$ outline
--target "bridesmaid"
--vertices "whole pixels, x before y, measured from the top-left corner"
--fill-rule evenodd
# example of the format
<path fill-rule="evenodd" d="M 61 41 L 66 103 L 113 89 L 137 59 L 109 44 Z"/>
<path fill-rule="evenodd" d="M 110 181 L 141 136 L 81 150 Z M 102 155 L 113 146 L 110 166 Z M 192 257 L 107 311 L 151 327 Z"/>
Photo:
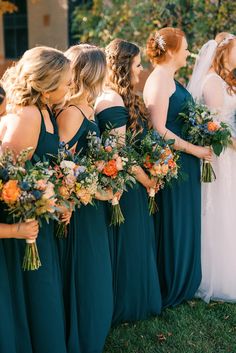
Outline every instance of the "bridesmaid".
<path fill-rule="evenodd" d="M 156 264 L 156 252 L 154 248 L 154 226 L 153 219 L 149 215 L 147 190 L 155 185 L 139 166 L 134 170 L 137 181 L 137 185 L 133 188 L 128 188 L 128 192 L 124 192 L 119 202 L 126 221 L 118 227 L 113 227 L 114 235 L 110 234 L 110 241 L 114 281 L 114 306 L 113 325 L 126 321 L 140 320 L 160 313 L 161 301 L 159 282 Z M 139 76 L 142 69 L 141 63 L 140 50 L 135 44 L 119 39 L 115 39 L 106 47 L 106 54 L 108 66 L 108 77 L 106 90 L 98 99 L 96 105 L 96 111 L 101 131 L 104 131 L 107 125 L 113 125 L 118 134 L 122 135 L 128 130 L 138 134 L 136 139 L 140 141 L 148 129 L 148 114 L 143 102 L 135 92 L 133 86 L 139 82 Z"/>
<path fill-rule="evenodd" d="M 186 60 L 189 54 L 188 45 L 185 35 L 180 29 L 167 27 L 151 34 L 147 42 L 147 54 L 154 67 L 153 71 L 146 81 L 144 92 L 144 100 L 150 112 L 153 125 L 165 139 L 175 139 L 174 149 L 180 150 L 180 173 L 183 177 L 172 183 L 171 187 L 166 187 L 157 193 L 157 199 L 159 211 L 154 217 L 156 226 L 156 235 L 158 246 L 158 266 L 164 307 L 177 305 L 183 301 L 191 299 L 199 286 L 201 278 L 200 240 L 201 218 L 200 159 L 211 160 L 211 152 L 207 148 L 195 146 L 181 138 L 182 124 L 178 114 L 183 111 L 184 107 L 192 98 L 186 89 L 178 82 L 174 78 L 175 73 L 182 67 L 186 65 Z"/>
<path fill-rule="evenodd" d="M 60 241 L 62 260 L 64 267 L 63 271 L 67 326 L 68 353 L 102 353 L 106 337 L 110 329 L 113 309 L 112 276 L 108 236 L 108 231 L 105 220 L 104 202 L 98 193 L 96 197 L 101 200 L 95 200 L 95 205 L 82 206 L 74 211 L 71 221 L 68 237 Z M 60 112 L 57 118 L 59 129 L 60 139 L 66 143 L 77 152 L 86 153 L 87 143 L 87 136 L 89 132 L 99 133 L 94 117 L 93 103 L 95 99 L 101 92 L 106 72 L 106 65 L 105 54 L 98 47 L 86 44 L 72 46 L 65 54 L 72 62 L 73 81 L 71 92 L 71 97 L 68 103 L 68 108 Z M 113 195 L 105 195 L 104 200 L 111 199 Z"/>
<path fill-rule="evenodd" d="M 10 109 L 10 113 L 2 118 L 0 129 L 0 138 L 3 143 L 3 147 L 10 147 L 17 153 L 23 149 L 31 146 L 33 147 L 32 160 L 36 157 L 42 159 L 51 154 L 56 154 L 59 146 L 59 138 L 54 117 L 47 105 L 62 103 L 71 80 L 71 73 L 69 60 L 60 51 L 46 47 L 38 47 L 26 51 L 20 61 L 13 67 L 7 70 L 3 78 L 3 84 L 7 94 Z M 42 263 L 41 267 L 36 271 L 23 272 L 21 268 L 26 241 L 10 239 L 5 241 L 4 247 L 8 269 L 12 295 L 13 299 L 16 330 L 17 353 L 47 353 L 51 352 L 66 353 L 66 348 L 62 291 L 58 254 L 54 234 L 53 221 L 48 224 L 44 221 L 39 233 L 37 243 Z"/>
<path fill-rule="evenodd" d="M 0 325 L 0 353 L 17 353 L 16 342 L 14 319 L 12 302 L 11 293 L 8 275 L 4 251 L 3 247 L 4 239 L 8 238 L 25 239 L 36 239 L 38 232 L 38 221 L 33 221 L 28 223 L 10 224 L 0 223 L 0 318 L 1 316 Z M 0 204 L 0 221 L 4 222 L 3 213 L 3 208 Z"/>

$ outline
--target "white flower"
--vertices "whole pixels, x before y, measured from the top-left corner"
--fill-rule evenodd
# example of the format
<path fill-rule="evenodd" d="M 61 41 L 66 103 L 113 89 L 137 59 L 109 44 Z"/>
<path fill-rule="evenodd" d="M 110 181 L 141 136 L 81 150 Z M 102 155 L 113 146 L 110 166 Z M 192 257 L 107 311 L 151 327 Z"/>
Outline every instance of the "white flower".
<path fill-rule="evenodd" d="M 69 172 L 71 170 L 72 173 L 75 167 L 75 163 L 73 161 L 69 161 L 65 160 L 60 163 L 60 167 L 63 169 L 68 169 Z"/>

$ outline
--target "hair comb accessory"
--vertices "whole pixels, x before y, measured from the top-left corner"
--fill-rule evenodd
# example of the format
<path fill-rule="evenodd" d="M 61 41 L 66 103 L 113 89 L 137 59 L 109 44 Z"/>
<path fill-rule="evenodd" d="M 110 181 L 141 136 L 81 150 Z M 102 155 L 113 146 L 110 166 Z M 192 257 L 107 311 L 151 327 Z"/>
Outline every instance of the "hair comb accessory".
<path fill-rule="evenodd" d="M 222 47 L 224 45 L 228 44 L 229 41 L 235 38 L 236 38 L 234 35 L 231 34 L 229 35 L 225 38 L 219 43 L 218 47 Z"/>
<path fill-rule="evenodd" d="M 161 34 L 157 33 L 155 36 L 155 41 L 161 49 L 161 50 L 165 51 L 165 47 L 166 43 L 163 36 Z"/>

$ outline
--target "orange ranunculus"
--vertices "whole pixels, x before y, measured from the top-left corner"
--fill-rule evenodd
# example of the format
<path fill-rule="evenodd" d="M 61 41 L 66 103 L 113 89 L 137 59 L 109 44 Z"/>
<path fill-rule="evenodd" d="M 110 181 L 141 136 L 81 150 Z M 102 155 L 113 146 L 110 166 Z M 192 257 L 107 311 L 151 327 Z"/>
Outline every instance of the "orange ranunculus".
<path fill-rule="evenodd" d="M 219 125 L 217 123 L 213 122 L 208 122 L 207 125 L 208 132 L 209 131 L 213 132 L 218 130 L 219 129 Z"/>
<path fill-rule="evenodd" d="M 21 193 L 21 191 L 18 185 L 18 181 L 16 180 L 10 180 L 3 186 L 2 191 L 2 200 L 7 203 L 13 203 L 17 201 Z"/>
<path fill-rule="evenodd" d="M 115 178 L 117 175 L 118 171 L 116 165 L 116 161 L 114 160 L 110 160 L 110 161 L 106 163 L 103 170 L 103 174 L 104 174 L 111 177 L 111 178 Z"/>
<path fill-rule="evenodd" d="M 171 158 L 168 162 L 168 166 L 172 169 L 176 168 L 176 162 L 172 159 Z"/>
<path fill-rule="evenodd" d="M 147 155 L 145 160 L 144 164 L 143 164 L 145 168 L 149 169 L 152 168 L 153 164 L 153 163 L 150 162 L 150 157 L 151 156 Z"/>

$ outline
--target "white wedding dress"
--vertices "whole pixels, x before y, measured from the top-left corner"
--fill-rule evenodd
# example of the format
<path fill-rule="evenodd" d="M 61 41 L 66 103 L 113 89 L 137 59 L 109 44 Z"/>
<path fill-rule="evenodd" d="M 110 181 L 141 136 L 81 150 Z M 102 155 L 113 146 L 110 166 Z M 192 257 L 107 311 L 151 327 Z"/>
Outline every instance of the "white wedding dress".
<path fill-rule="evenodd" d="M 236 150 L 229 146 L 219 157 L 214 156 L 212 165 L 216 174 L 216 181 L 209 183 L 202 183 L 202 240 L 201 251 L 202 255 L 201 259 L 202 263 L 202 281 L 196 296 L 201 298 L 207 302 L 210 300 L 221 300 L 229 302 L 236 302 Z M 215 73 L 208 73 L 203 81 L 202 89 L 203 95 L 203 100 L 207 105 L 207 97 L 214 95 L 215 100 L 217 93 L 221 106 L 216 110 L 218 111 L 217 120 L 227 122 L 232 127 L 232 135 L 236 137 L 236 94 L 230 95 L 227 90 L 227 85 L 225 81 Z"/>

